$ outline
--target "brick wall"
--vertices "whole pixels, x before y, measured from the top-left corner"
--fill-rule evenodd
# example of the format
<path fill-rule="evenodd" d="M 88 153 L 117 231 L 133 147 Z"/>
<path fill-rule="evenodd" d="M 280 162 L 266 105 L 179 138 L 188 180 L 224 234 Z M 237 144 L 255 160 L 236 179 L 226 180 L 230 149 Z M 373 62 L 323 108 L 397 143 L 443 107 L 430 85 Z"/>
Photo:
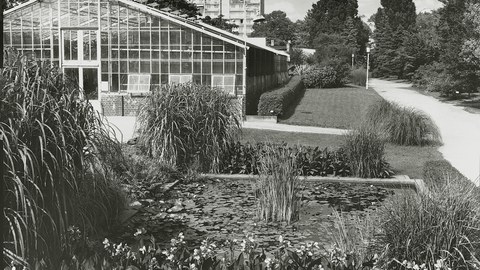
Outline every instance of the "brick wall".
<path fill-rule="evenodd" d="M 136 96 L 113 94 L 103 94 L 101 98 L 101 103 L 104 116 L 135 116 L 138 114 L 139 108 L 143 101 L 145 100 L 146 96 Z M 238 96 L 232 100 L 234 100 L 233 105 L 238 107 L 239 111 L 241 110 L 242 115 L 244 118 L 246 111 L 246 107 L 245 96 Z"/>

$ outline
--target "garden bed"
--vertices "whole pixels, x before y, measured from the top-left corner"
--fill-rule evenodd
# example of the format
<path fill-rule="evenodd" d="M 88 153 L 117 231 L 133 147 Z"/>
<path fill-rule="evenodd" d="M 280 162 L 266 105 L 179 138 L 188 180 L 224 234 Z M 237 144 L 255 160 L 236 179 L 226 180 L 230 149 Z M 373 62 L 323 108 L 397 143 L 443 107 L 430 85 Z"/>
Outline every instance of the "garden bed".
<path fill-rule="evenodd" d="M 125 233 L 119 237 L 118 241 L 134 242 L 131 232 L 138 228 L 143 227 L 156 238 L 157 243 L 167 243 L 181 232 L 185 235 L 185 240 L 192 246 L 198 245 L 202 240 L 209 238 L 219 241 L 237 239 L 241 239 L 247 235 L 253 233 L 261 248 L 274 248 L 280 234 L 294 245 L 310 241 L 318 242 L 326 248 L 330 247 L 335 242 L 332 234 L 334 221 L 333 214 L 335 210 L 341 212 L 349 219 L 353 219 L 374 213 L 376 209 L 386 201 L 401 193 L 415 191 L 409 189 L 405 190 L 379 187 L 366 184 L 349 184 L 301 182 L 300 195 L 301 200 L 300 207 L 299 220 L 290 225 L 267 223 L 256 219 L 256 201 L 253 180 L 202 179 L 191 183 L 181 183 L 162 196 L 162 200 L 139 200 L 144 205 L 137 214 L 127 222 L 127 227 L 121 228 Z"/>

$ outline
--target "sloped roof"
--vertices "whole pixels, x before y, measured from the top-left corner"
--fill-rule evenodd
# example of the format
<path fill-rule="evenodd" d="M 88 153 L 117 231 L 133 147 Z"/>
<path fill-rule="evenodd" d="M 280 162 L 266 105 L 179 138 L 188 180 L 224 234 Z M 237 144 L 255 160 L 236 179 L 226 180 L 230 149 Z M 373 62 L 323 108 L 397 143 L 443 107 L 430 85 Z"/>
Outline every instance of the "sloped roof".
<path fill-rule="evenodd" d="M 145 13 L 165 19 L 189 28 L 193 30 L 201 32 L 232 44 L 239 47 L 253 47 L 269 51 L 276 54 L 285 56 L 289 58 L 289 54 L 285 52 L 275 49 L 265 45 L 264 46 L 251 43 L 239 36 L 229 32 L 201 22 L 198 22 L 157 9 L 153 7 L 129 0 L 114 0 L 114 2 L 121 3 L 125 5 L 136 9 Z M 41 1 L 42 0 L 31 0 L 4 11 L 4 16 L 13 12 L 19 9 Z"/>

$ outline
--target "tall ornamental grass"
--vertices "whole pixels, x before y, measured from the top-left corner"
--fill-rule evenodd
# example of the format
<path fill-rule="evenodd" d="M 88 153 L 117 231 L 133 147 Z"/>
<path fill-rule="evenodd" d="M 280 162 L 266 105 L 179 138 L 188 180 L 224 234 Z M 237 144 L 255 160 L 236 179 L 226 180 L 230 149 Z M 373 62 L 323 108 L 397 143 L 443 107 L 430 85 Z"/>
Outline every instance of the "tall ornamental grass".
<path fill-rule="evenodd" d="M 111 226 L 123 203 L 123 198 L 112 178 L 112 169 L 106 164 L 113 156 L 118 160 L 121 153 L 117 143 L 111 139 L 107 128 L 89 103 L 79 99 L 79 89 L 69 82 L 64 82 L 63 77 L 56 68 L 48 64 L 33 61 L 19 55 L 13 51 L 8 51 L 5 56 L 5 66 L 0 78 L 0 133 L 3 137 L 5 160 L 3 160 L 6 194 L 1 195 L 6 204 L 4 211 L 7 222 L 7 228 L 4 254 L 9 262 L 14 261 L 36 269 L 60 269 L 60 262 L 68 248 L 67 230 L 70 226 L 75 225 L 89 233 L 101 232 Z"/>
<path fill-rule="evenodd" d="M 407 107 L 401 107 L 398 104 L 382 100 L 370 107 L 367 113 L 367 123 L 376 127 L 384 133 L 384 135 L 389 142 L 399 145 L 407 145 L 422 146 L 441 142 L 441 136 L 438 128 L 430 117 L 424 113 L 415 109 Z"/>
<path fill-rule="evenodd" d="M 139 142 L 148 155 L 157 158 L 161 161 L 183 168 L 196 164 L 204 171 L 218 171 L 219 159 L 229 144 L 236 138 L 240 131 L 240 107 L 236 100 L 222 90 L 194 84 L 175 84 L 163 86 L 152 93 L 140 110 L 138 120 L 140 124 L 140 133 Z"/>
<path fill-rule="evenodd" d="M 480 265 L 478 258 L 480 250 L 480 209 L 477 188 L 473 188 L 456 179 L 449 179 L 445 184 L 432 188 L 428 194 L 417 194 L 404 195 L 386 206 L 383 212 L 382 225 L 385 235 L 384 241 L 388 246 L 387 254 L 388 258 L 400 261 L 414 261 L 420 264 L 425 263 L 428 269 L 436 269 L 433 265 L 443 258 L 449 269 L 479 269 Z"/>
<path fill-rule="evenodd" d="M 257 216 L 262 220 L 269 222 L 280 222 L 284 221 L 288 224 L 298 219 L 299 203 L 299 199 L 297 194 L 299 181 L 298 177 L 299 171 L 296 165 L 296 155 L 287 149 L 283 147 L 276 146 L 272 144 L 267 144 L 260 156 L 259 160 L 260 166 L 258 179 L 256 185 L 257 207 Z"/>
<path fill-rule="evenodd" d="M 361 127 L 346 134 L 344 136 L 345 141 L 343 147 L 349 163 L 351 174 L 356 177 L 367 178 L 387 178 L 393 174 L 389 164 L 385 159 L 384 155 L 385 153 L 385 142 L 376 130 L 367 126 L 361 126 Z"/>

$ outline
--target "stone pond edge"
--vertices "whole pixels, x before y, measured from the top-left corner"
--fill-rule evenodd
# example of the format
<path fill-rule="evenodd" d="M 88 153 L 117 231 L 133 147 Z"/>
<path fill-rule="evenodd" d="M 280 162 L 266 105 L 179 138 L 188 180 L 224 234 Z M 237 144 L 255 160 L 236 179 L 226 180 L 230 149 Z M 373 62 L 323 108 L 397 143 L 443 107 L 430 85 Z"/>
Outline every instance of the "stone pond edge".
<path fill-rule="evenodd" d="M 345 177 L 326 176 L 326 177 L 317 176 L 313 176 L 299 177 L 305 181 L 313 182 L 326 183 L 334 183 L 357 184 L 368 184 L 378 186 L 382 186 L 396 188 L 413 188 L 418 193 L 429 193 L 424 182 L 422 179 L 411 179 L 406 175 L 397 175 L 392 178 L 385 179 L 381 178 L 367 178 Z M 254 175 L 235 174 L 200 174 L 200 177 L 211 179 L 238 180 L 249 180 L 254 179 L 258 176 Z"/>

